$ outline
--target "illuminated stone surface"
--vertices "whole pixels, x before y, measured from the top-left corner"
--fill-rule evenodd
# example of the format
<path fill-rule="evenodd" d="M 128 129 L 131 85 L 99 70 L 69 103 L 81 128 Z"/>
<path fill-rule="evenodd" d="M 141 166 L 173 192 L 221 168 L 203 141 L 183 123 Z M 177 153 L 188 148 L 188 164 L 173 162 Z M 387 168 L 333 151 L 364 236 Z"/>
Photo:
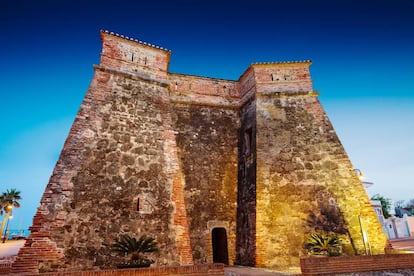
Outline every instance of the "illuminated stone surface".
<path fill-rule="evenodd" d="M 309 71 L 310 61 L 278 63 L 252 64 L 237 81 L 168 73 L 170 51 L 102 31 L 101 35 L 103 43 L 100 65 L 95 66 L 95 74 L 66 141 L 60 157 L 42 198 L 40 206 L 34 218 L 30 236 L 21 250 L 13 267 L 13 272 L 28 272 L 111 268 L 123 260 L 110 251 L 110 246 L 120 233 L 126 233 L 137 236 L 145 234 L 155 237 L 161 250 L 155 255 L 156 265 L 192 264 L 220 261 L 235 264 L 275 268 L 298 267 L 305 238 L 312 230 L 305 223 L 310 212 L 319 212 L 322 205 L 328 203 L 340 207 L 359 253 L 364 252 L 358 217 L 362 214 L 373 253 L 383 253 L 385 238 L 366 194 L 343 148 L 319 102 L 313 89 Z M 352 252 L 348 244 L 345 251 Z"/>

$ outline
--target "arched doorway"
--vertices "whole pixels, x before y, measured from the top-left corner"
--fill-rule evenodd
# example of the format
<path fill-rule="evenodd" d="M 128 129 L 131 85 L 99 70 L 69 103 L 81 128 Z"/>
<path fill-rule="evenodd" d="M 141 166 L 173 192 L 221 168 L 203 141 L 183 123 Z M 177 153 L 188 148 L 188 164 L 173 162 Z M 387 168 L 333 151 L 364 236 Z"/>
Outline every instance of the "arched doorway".
<path fill-rule="evenodd" d="M 228 251 L 227 238 L 226 229 L 221 227 L 219 228 L 214 228 L 212 231 L 212 238 L 213 258 L 213 262 L 216 263 L 222 263 L 227 265 L 229 264 Z"/>

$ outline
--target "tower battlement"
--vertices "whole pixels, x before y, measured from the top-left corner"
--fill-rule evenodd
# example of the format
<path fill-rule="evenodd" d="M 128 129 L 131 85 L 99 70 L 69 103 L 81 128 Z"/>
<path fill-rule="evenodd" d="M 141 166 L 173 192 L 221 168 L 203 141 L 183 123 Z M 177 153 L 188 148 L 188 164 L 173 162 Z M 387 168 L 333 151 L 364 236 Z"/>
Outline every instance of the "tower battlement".
<path fill-rule="evenodd" d="M 102 46 L 101 61 L 101 66 L 118 71 L 168 83 L 170 93 L 175 101 L 190 102 L 201 104 L 226 105 L 242 104 L 242 98 L 254 87 L 255 93 L 261 93 L 265 94 L 277 92 L 311 92 L 313 88 L 309 70 L 310 60 L 302 61 L 272 62 L 255 63 L 251 64 L 237 81 L 172 73 L 168 73 L 171 51 L 154 45 L 108 31 L 101 31 Z"/>
<path fill-rule="evenodd" d="M 167 76 L 170 58 L 170 51 L 161 47 L 157 46 L 107 31 L 101 31 L 102 48 L 101 57 L 101 65 L 109 68 L 144 77 L 157 80 L 166 80 Z"/>
<path fill-rule="evenodd" d="M 265 63 L 256 63 L 251 65 L 254 71 L 254 75 L 256 84 L 256 92 L 266 94 L 276 92 L 310 92 L 314 89 L 310 75 L 309 66 L 311 65 L 311 61 L 301 61 L 299 62 Z"/>

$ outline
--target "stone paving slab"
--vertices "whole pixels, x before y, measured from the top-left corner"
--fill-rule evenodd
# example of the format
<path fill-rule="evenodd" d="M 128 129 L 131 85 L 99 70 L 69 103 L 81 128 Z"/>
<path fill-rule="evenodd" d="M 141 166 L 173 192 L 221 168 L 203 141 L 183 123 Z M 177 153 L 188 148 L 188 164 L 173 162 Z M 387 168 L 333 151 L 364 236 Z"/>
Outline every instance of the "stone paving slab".
<path fill-rule="evenodd" d="M 270 270 L 257 268 L 238 266 L 234 266 L 225 268 L 225 276 L 281 276 L 300 275 L 300 272 L 296 273 L 287 273 L 275 272 Z M 10 262 L 14 257 L 17 253 L 20 247 L 24 245 L 24 240 L 19 240 L 17 241 L 6 241 L 6 243 L 0 243 L 0 262 Z M 401 270 L 399 271 L 390 271 L 376 272 L 360 273 L 342 274 L 338 274 L 338 276 L 375 276 L 379 275 L 384 276 L 403 276 L 414 275 L 414 270 L 407 270 L 403 271 Z M 394 249 L 401 250 L 407 250 L 414 251 L 414 237 L 403 239 L 391 240 Z"/>
<path fill-rule="evenodd" d="M 1 243 L 0 241 L 0 259 L 3 259 L 8 257 L 17 255 L 18 252 L 20 248 L 24 245 L 25 241 L 26 240 L 7 240 L 5 243 Z"/>
<path fill-rule="evenodd" d="M 248 267 L 238 266 L 235 266 L 231 267 L 225 267 L 225 276 L 286 276 L 301 275 L 300 272 L 296 273 L 297 274 L 287 273 L 275 272 L 270 270 L 258 268 Z"/>
<path fill-rule="evenodd" d="M 366 272 L 354 273 L 338 274 L 334 274 L 324 275 L 327 276 L 413 276 L 414 274 L 414 270 L 394 270 L 392 271 L 380 271 Z"/>

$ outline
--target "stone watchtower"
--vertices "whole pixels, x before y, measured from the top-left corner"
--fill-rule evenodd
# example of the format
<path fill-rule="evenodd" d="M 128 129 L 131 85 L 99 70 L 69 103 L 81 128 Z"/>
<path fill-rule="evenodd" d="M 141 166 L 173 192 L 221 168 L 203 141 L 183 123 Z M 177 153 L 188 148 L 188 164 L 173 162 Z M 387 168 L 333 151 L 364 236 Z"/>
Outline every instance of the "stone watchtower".
<path fill-rule="evenodd" d="M 170 54 L 169 50 L 102 30 L 101 35 L 103 46 L 100 65 L 95 66 L 95 74 L 71 129 L 33 221 L 31 233 L 13 265 L 13 272 L 37 272 L 86 269 L 102 269 L 115 266 L 119 261 L 109 247 L 121 233 L 125 233 L 135 236 L 145 234 L 155 237 L 160 248 L 155 265 L 169 265 L 218 262 L 264 267 L 298 267 L 305 238 L 312 230 L 307 223 L 308 214 L 319 214 L 325 205 L 333 206 L 341 211 L 348 227 L 348 236 L 357 251 L 362 252 L 364 247 L 357 218 L 362 214 L 371 227 L 367 228 L 373 253 L 383 252 L 385 239 L 368 198 L 334 130 L 321 106 L 313 89 L 309 71 L 310 61 L 278 63 L 252 64 L 237 81 L 217 79 L 172 73 L 168 72 Z"/>

